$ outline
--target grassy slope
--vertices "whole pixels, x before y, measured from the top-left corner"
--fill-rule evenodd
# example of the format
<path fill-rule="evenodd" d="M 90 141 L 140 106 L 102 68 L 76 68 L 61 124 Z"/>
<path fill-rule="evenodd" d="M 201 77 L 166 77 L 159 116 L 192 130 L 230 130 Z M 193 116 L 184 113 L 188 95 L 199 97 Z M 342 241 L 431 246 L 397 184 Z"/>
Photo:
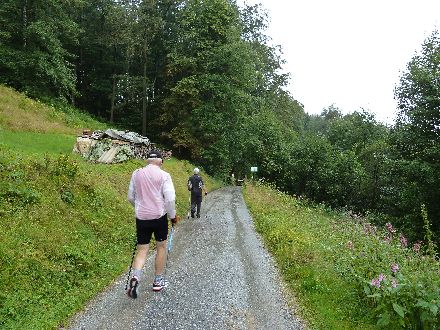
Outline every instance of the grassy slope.
<path fill-rule="evenodd" d="M 113 165 L 91 164 L 71 153 L 76 134 L 83 128 L 102 129 L 104 125 L 74 111 L 61 113 L 0 85 L 0 329 L 49 329 L 57 327 L 120 274 L 127 270 L 134 238 L 133 210 L 126 200 L 127 185 L 132 171 L 143 164 L 140 160 Z M 376 315 L 368 304 L 341 274 L 339 261 L 357 256 L 347 254 L 347 240 L 354 240 L 355 246 L 360 245 L 360 240 L 343 217 L 319 207 L 314 207 L 265 187 L 248 185 L 243 191 L 257 228 L 277 262 L 286 282 L 302 306 L 302 313 L 309 322 L 312 329 L 372 329 Z M 188 205 L 186 180 L 193 167 L 190 163 L 174 159 L 165 162 L 164 168 L 171 173 L 176 188 L 178 213 L 185 216 Z M 383 268 L 373 269 L 369 263 L 365 265 L 369 278 Z M 389 266 L 388 249 L 377 257 L 385 260 L 385 269 Z M 205 175 L 210 190 L 220 185 Z M 418 274 L 413 267 L 406 272 Z M 428 273 L 428 268 L 421 268 L 423 273 Z"/>
<path fill-rule="evenodd" d="M 246 202 L 254 219 L 257 231 L 262 235 L 269 250 L 276 260 L 283 277 L 299 303 L 302 309 L 300 313 L 308 321 L 311 329 L 373 329 L 375 322 L 350 285 L 335 272 L 334 256 L 344 244 L 340 233 L 345 225 L 341 216 L 326 211 L 318 208 L 314 208 L 295 199 L 264 186 L 247 185 L 244 194 Z"/>
<path fill-rule="evenodd" d="M 90 164 L 71 152 L 77 134 L 82 128 L 103 129 L 105 125 L 76 112 L 63 113 L 28 98 L 0 85 L 0 243 L 0 328 L 13 329 L 49 329 L 57 327 L 120 274 L 128 268 L 134 238 L 133 211 L 126 199 L 128 183 L 132 171 L 145 163 L 138 160 L 114 165 Z M 165 162 L 164 169 L 171 173 L 176 188 L 178 214 L 185 214 L 187 206 L 186 180 L 193 167 L 190 163 L 174 159 Z M 206 176 L 208 188 L 213 189 L 219 186 L 218 182 Z"/>
<path fill-rule="evenodd" d="M 256 184 L 246 186 L 244 196 L 254 220 L 257 231 L 261 233 L 268 248 L 275 258 L 285 280 L 298 299 L 305 319 L 309 320 L 312 329 L 371 329 L 380 327 L 387 329 L 400 329 L 404 326 L 413 329 L 439 329 L 440 291 L 440 264 L 438 258 L 406 245 L 393 227 L 377 228 L 367 223 L 367 219 L 345 215 L 327 209 L 321 205 L 312 205 L 301 199 L 286 195 L 264 185 Z M 380 273 L 383 277 L 378 287 L 372 287 L 372 279 L 380 277 Z"/>

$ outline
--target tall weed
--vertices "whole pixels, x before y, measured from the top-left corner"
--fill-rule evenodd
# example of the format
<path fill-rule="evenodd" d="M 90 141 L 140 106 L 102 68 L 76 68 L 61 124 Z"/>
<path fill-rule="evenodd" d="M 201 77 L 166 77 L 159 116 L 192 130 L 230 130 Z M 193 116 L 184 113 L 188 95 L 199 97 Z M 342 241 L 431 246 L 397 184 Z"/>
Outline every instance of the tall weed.
<path fill-rule="evenodd" d="M 309 319 L 312 328 L 321 329 L 364 329 L 376 327 L 391 329 L 399 329 L 403 327 L 417 329 L 433 329 L 440 326 L 438 310 L 440 306 L 440 269 L 438 259 L 430 253 L 429 244 L 427 250 L 420 241 L 408 248 L 406 239 L 389 223 L 383 228 L 377 228 L 362 218 L 355 215 L 340 214 L 319 205 L 312 205 L 301 198 L 288 196 L 264 184 L 247 185 L 244 192 L 257 229 L 276 258 L 285 279 L 303 305 L 305 317 Z"/>

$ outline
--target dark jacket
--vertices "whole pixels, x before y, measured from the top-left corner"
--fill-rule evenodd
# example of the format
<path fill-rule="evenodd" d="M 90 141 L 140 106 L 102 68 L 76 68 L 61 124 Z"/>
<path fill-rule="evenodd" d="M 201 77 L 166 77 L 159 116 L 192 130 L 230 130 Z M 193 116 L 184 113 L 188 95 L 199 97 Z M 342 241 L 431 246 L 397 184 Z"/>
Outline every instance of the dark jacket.
<path fill-rule="evenodd" d="M 202 190 L 204 186 L 204 183 L 202 177 L 199 175 L 195 174 L 188 178 L 188 190 L 193 194 L 202 196 Z"/>

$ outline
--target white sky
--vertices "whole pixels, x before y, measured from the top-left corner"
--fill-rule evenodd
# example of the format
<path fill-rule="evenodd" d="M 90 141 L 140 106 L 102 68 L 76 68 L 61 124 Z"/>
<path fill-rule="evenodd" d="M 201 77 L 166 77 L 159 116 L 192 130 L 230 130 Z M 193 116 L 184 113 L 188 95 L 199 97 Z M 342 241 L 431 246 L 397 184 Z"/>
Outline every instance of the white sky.
<path fill-rule="evenodd" d="M 266 32 L 273 39 L 273 43 L 283 47 L 283 57 L 286 61 L 285 70 L 291 74 L 291 82 L 288 89 L 296 99 L 304 105 L 305 111 L 311 114 L 317 114 L 333 103 L 345 114 L 364 108 L 376 114 L 376 120 L 392 125 L 395 116 L 396 104 L 393 91 L 399 80 L 400 75 L 416 52 L 420 50 L 423 42 L 435 28 L 440 28 L 440 0 L 260 0 L 244 0 L 249 4 L 261 3 L 268 12 L 270 19 L 269 28 Z"/>

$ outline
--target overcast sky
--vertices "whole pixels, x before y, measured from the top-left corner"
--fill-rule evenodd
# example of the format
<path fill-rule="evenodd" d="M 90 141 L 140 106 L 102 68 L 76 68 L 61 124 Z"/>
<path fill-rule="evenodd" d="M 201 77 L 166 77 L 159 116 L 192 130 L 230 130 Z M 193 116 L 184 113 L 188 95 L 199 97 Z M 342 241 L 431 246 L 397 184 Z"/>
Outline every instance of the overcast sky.
<path fill-rule="evenodd" d="M 273 43 L 282 46 L 285 61 L 285 70 L 291 74 L 291 82 L 288 88 L 294 98 L 303 104 L 306 112 L 313 114 L 320 114 L 323 109 L 334 103 L 344 114 L 364 108 L 376 114 L 376 119 L 385 123 L 392 124 L 395 116 L 396 104 L 393 91 L 408 63 L 435 28 L 440 28 L 440 0 L 321 0 L 245 0 L 250 4 L 261 3 L 268 12 L 271 21 L 267 33 L 273 39 Z"/>

